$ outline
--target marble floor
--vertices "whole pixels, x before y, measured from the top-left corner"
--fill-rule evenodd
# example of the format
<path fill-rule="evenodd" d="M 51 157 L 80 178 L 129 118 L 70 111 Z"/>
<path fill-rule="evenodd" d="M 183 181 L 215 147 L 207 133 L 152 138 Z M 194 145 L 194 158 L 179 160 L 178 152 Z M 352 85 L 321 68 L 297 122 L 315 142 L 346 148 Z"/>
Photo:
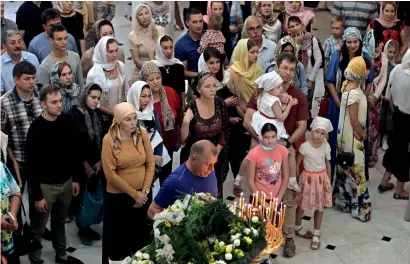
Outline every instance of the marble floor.
<path fill-rule="evenodd" d="M 281 252 L 276 253 L 273 263 L 278 264 L 306 263 L 317 264 L 380 264 L 385 263 L 410 264 L 410 222 L 404 221 L 404 213 L 407 202 L 394 200 L 392 191 L 382 194 L 377 191 L 377 187 L 382 177 L 384 170 L 381 164 L 382 158 L 382 152 L 377 166 L 370 170 L 369 188 L 372 201 L 372 221 L 363 224 L 357 220 L 352 219 L 350 215 L 342 213 L 333 209 L 326 209 L 321 230 L 321 236 L 322 247 L 316 251 L 310 250 L 310 241 L 297 237 L 296 241 L 297 253 L 293 259 L 286 259 L 281 256 Z M 89 247 L 82 245 L 77 235 L 77 229 L 74 222 L 66 225 L 67 251 L 87 264 L 94 264 L 101 263 L 101 241 L 95 243 Z M 128 35 L 131 29 L 131 23 L 123 15 L 131 15 L 131 7 L 130 2 L 117 2 L 116 15 L 113 22 L 117 39 L 121 42 L 126 53 L 126 58 L 130 57 Z M 323 43 L 329 34 L 330 13 L 326 12 L 316 13 L 316 22 L 313 27 L 314 33 Z M 46 264 L 54 263 L 54 253 L 51 242 L 44 241 L 43 257 Z M 11 2 L 5 1 L 5 17 L 15 20 L 15 14 L 21 2 Z M 233 176 L 230 172 L 224 185 L 225 198 L 233 198 L 232 190 L 233 182 Z M 313 226 L 312 215 L 308 214 L 304 217 L 303 224 L 309 227 Z M 130 76 L 132 71 L 132 60 L 126 60 L 127 75 Z M 30 263 L 26 255 L 20 259 L 22 264 Z M 102 233 L 102 224 L 93 227 L 97 232 Z M 179 163 L 179 155 L 175 154 L 174 169 Z M 186 6 L 188 2 L 179 2 L 181 11 Z M 323 94 L 323 88 L 316 91 L 316 96 Z M 177 31 L 174 35 L 176 39 L 181 35 L 182 31 Z M 244 195 L 248 195 L 248 190 L 244 190 Z M 409 190 L 408 184 L 405 189 Z M 25 205 L 28 206 L 25 198 Z"/>

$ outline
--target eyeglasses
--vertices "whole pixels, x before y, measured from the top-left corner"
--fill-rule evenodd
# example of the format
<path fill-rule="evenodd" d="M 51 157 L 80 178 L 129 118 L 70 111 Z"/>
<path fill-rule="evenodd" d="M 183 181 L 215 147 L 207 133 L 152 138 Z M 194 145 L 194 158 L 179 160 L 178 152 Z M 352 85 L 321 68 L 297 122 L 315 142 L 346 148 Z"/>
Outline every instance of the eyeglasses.
<path fill-rule="evenodd" d="M 290 72 L 290 73 L 294 73 L 295 72 L 295 68 L 280 67 L 279 68 L 279 69 Z"/>
<path fill-rule="evenodd" d="M 248 33 L 249 31 L 258 32 L 262 30 L 262 26 L 260 25 L 256 27 L 251 27 L 247 28 Z"/>

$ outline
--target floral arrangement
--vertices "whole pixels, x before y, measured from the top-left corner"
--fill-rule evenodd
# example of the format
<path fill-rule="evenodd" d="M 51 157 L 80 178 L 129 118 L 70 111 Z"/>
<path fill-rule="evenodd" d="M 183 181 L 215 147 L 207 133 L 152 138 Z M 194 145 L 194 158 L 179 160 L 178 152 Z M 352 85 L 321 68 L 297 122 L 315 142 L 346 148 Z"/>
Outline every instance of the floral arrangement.
<path fill-rule="evenodd" d="M 266 247 L 265 237 L 265 230 L 266 222 L 257 217 L 247 220 L 232 213 L 232 206 L 228 207 L 226 203 L 222 200 L 216 200 L 209 194 L 199 193 L 192 195 L 187 195 L 170 206 L 165 210 L 155 216 L 153 225 L 154 233 L 154 240 L 152 244 L 135 253 L 135 254 L 128 263 L 133 264 L 177 263 L 196 264 L 203 264 L 246 263 L 245 259 L 251 250 L 254 250 L 257 246 L 261 251 Z"/>

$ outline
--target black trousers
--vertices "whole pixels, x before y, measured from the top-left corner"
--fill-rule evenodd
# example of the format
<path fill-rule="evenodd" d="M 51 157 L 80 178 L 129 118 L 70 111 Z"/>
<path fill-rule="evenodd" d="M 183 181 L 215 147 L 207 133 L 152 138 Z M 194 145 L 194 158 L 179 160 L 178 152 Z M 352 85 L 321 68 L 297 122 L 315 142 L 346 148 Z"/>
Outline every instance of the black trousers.
<path fill-rule="evenodd" d="M 125 194 L 117 194 L 105 192 L 104 201 L 104 210 L 102 250 L 102 264 L 109 264 L 109 259 L 113 261 L 118 261 L 122 260 L 128 256 L 131 256 L 147 245 L 151 244 L 152 238 L 151 239 L 152 222 L 147 215 L 148 208 L 152 200 L 152 195 L 148 193 L 148 201 L 142 208 L 133 208 L 135 201 L 129 196 Z"/>
<path fill-rule="evenodd" d="M 251 141 L 251 137 L 249 134 L 245 134 L 246 130 L 243 127 L 242 122 L 236 124 L 231 124 L 230 127 L 229 150 L 229 157 L 230 165 L 234 178 L 239 172 L 241 163 L 246 156 L 250 146 Z"/>

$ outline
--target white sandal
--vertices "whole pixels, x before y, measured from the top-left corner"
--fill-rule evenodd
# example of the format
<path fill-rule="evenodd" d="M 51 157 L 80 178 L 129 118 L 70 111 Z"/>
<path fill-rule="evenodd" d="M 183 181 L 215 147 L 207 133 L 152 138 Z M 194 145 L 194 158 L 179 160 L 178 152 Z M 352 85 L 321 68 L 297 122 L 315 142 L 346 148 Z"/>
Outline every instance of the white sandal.
<path fill-rule="evenodd" d="M 318 235 L 313 235 L 312 239 L 311 246 L 310 246 L 312 250 L 317 250 L 319 249 L 321 244 L 320 240 L 320 236 Z"/>

